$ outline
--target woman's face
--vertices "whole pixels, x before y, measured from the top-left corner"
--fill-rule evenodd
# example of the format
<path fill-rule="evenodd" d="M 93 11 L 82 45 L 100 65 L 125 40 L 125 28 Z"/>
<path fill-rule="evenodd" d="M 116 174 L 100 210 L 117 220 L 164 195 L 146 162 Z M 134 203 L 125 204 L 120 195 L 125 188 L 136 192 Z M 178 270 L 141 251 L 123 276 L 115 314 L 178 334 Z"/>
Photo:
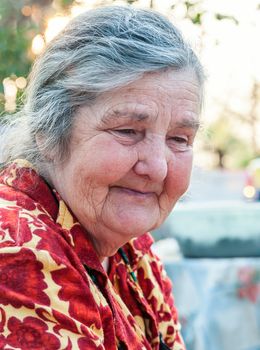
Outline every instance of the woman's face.
<path fill-rule="evenodd" d="M 165 219 L 172 209 L 176 202 L 188 187 L 192 163 L 192 146 L 198 125 L 198 119 L 200 103 L 200 89 L 193 71 L 166 72 L 148 74 L 139 80 L 117 90 L 103 94 L 94 105 L 81 107 L 76 114 L 70 145 L 70 158 L 61 164 L 55 164 L 51 176 L 53 185 L 81 223 L 89 232 L 100 256 L 110 255 L 131 238 L 158 227 Z"/>

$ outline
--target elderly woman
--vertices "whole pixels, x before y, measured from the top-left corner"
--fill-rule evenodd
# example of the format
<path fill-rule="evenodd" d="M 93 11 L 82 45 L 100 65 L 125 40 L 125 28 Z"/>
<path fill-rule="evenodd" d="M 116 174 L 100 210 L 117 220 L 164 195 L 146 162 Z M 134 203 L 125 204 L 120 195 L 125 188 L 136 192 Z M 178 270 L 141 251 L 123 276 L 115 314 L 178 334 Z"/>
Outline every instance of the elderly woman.
<path fill-rule="evenodd" d="M 202 94 L 203 72 L 200 63 L 191 48 L 184 42 L 180 33 L 166 18 L 154 12 L 126 7 L 106 7 L 87 12 L 71 21 L 62 33 L 52 41 L 33 67 L 23 109 L 6 132 L 0 183 L 0 349 L 46 350 L 67 349 L 145 350 L 168 349 L 181 350 L 185 349 L 180 333 L 180 327 L 171 292 L 171 284 L 164 271 L 161 263 L 151 250 L 152 238 L 147 232 L 161 225 L 188 186 L 192 163 L 192 147 L 198 125 Z"/>

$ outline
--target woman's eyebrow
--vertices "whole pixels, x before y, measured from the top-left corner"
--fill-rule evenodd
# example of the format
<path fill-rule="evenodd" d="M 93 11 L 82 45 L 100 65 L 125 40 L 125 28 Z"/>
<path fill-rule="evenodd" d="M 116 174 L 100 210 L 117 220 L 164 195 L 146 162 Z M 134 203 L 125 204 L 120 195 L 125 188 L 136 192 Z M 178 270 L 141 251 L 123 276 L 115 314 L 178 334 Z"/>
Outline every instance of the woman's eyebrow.
<path fill-rule="evenodd" d="M 101 120 L 101 124 L 107 124 L 107 123 L 116 121 L 120 119 L 128 119 L 139 122 L 146 120 L 150 118 L 154 119 L 153 118 L 150 114 L 144 112 L 130 111 L 116 110 L 114 110 L 104 115 Z M 198 130 L 200 126 L 200 122 L 198 119 L 192 118 L 185 118 L 181 120 L 174 123 L 174 126 L 178 128 L 188 128 L 196 130 Z M 156 116 L 153 117 L 156 118 Z"/>
<path fill-rule="evenodd" d="M 131 111 L 123 111 L 116 110 L 104 115 L 101 120 L 101 123 L 107 123 L 109 122 L 118 120 L 119 118 L 126 119 L 131 119 L 135 121 L 142 121 L 147 119 L 151 116 L 148 114 L 143 112 Z"/>
<path fill-rule="evenodd" d="M 194 118 L 190 119 L 184 119 L 180 121 L 178 121 L 175 123 L 175 127 L 180 128 L 188 128 L 196 130 L 198 130 L 200 126 L 200 121 L 196 119 L 192 119 Z"/>

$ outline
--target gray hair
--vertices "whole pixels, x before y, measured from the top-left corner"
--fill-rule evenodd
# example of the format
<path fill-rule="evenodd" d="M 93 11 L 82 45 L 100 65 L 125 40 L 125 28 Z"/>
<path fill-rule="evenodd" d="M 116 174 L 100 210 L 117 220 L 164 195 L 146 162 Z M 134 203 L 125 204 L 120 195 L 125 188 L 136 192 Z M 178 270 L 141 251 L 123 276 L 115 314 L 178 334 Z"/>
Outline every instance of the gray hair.
<path fill-rule="evenodd" d="M 169 20 L 160 14 L 150 10 L 146 10 L 125 6 L 111 6 L 96 9 L 86 12 L 73 19 L 61 33 L 50 42 L 41 56 L 36 60 L 30 75 L 24 106 L 8 128 L 9 132 L 5 132 L 5 141 L 3 149 L 3 165 L 17 158 L 25 158 L 40 170 L 46 161 L 42 155 L 54 154 L 56 160 L 62 160 L 68 153 L 68 148 L 75 112 L 82 104 L 92 104 L 100 94 L 125 85 L 140 78 L 146 73 L 158 71 L 170 68 L 176 70 L 193 68 L 202 89 L 204 78 L 203 69 L 197 57 L 191 48 L 183 39 L 181 34 Z M 36 142 L 36 135 L 43 135 L 40 150 Z"/>

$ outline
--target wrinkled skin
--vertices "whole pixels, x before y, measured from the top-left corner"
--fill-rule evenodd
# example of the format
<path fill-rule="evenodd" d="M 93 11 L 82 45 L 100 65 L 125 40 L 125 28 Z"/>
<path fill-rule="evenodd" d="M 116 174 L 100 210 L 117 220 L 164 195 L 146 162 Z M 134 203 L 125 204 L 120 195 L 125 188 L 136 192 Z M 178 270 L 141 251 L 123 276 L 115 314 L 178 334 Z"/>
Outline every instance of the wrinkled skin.
<path fill-rule="evenodd" d="M 104 94 L 91 106 L 83 106 L 77 111 L 71 138 L 69 158 L 62 163 L 54 163 L 50 173 L 50 178 L 53 185 L 81 223 L 88 231 L 101 260 L 105 257 L 114 254 L 118 248 L 131 239 L 159 226 L 166 218 L 179 198 L 188 188 L 192 163 L 192 147 L 198 126 L 200 105 L 200 87 L 193 71 L 168 71 L 147 74 L 142 78 L 122 88 Z"/>

